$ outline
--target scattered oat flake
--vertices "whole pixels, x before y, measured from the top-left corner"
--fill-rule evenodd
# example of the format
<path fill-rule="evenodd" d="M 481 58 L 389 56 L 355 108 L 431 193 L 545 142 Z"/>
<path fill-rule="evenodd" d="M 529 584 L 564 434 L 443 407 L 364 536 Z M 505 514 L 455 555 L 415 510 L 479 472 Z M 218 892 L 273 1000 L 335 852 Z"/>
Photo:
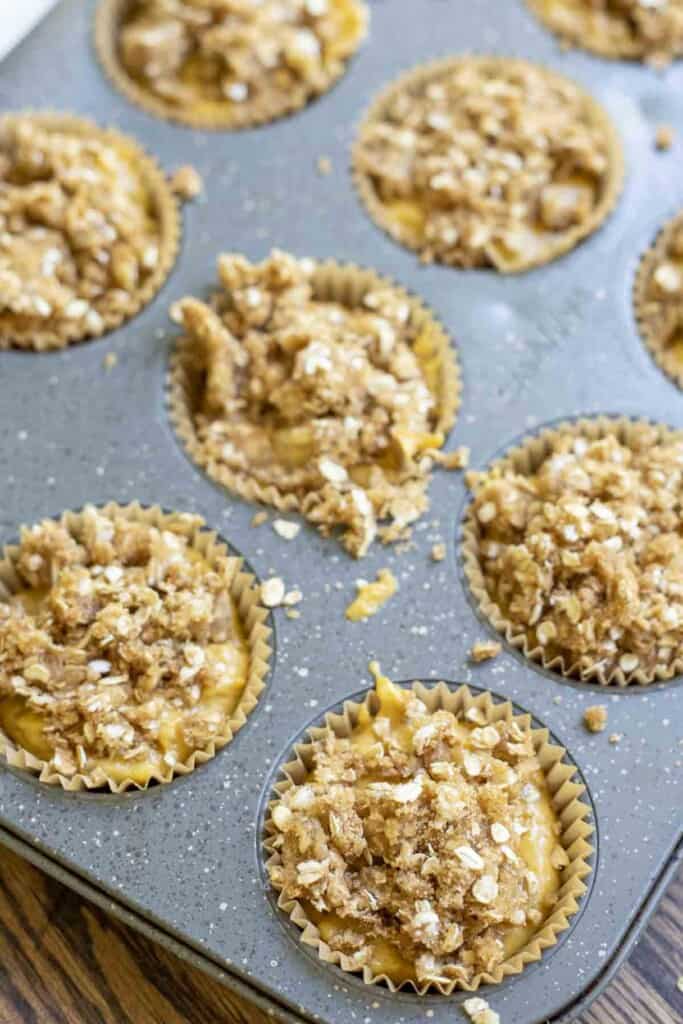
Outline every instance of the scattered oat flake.
<path fill-rule="evenodd" d="M 283 604 L 287 606 L 292 606 L 300 603 L 303 598 L 302 592 L 298 589 L 293 589 L 286 593 L 283 599 Z"/>
<path fill-rule="evenodd" d="M 198 171 L 192 165 L 183 165 L 176 170 L 172 175 L 169 182 L 172 192 L 182 200 L 187 201 L 196 198 L 203 190 L 203 181 Z"/>
<path fill-rule="evenodd" d="M 502 645 L 496 641 L 489 640 L 487 641 L 480 641 L 475 643 L 470 650 L 470 657 L 477 663 L 492 659 L 499 655 L 502 649 Z"/>
<path fill-rule="evenodd" d="M 294 620 L 300 618 L 300 613 L 297 609 L 289 608 L 285 613 L 287 618 Z"/>
<path fill-rule="evenodd" d="M 387 568 L 378 570 L 377 579 L 373 582 L 357 581 L 358 592 L 356 598 L 348 606 L 346 610 L 346 618 L 353 622 L 364 620 L 377 613 L 382 606 L 394 595 L 398 588 L 398 583 L 392 572 Z"/>
<path fill-rule="evenodd" d="M 500 1024 L 500 1017 L 498 1013 L 492 1010 L 486 1000 L 480 997 L 473 997 L 463 1001 L 463 1008 L 474 1024 Z"/>
<path fill-rule="evenodd" d="M 251 520 L 251 527 L 258 527 L 262 525 L 267 522 L 268 518 L 268 513 L 262 510 L 256 512 L 253 516 Z"/>
<path fill-rule="evenodd" d="M 673 145 L 675 137 L 675 132 L 671 125 L 663 124 L 657 127 L 655 138 L 655 144 L 657 149 L 663 151 L 669 150 Z"/>
<path fill-rule="evenodd" d="M 118 361 L 118 357 L 115 352 L 110 352 L 104 355 L 103 364 L 104 368 L 108 371 L 112 369 L 117 365 Z"/>
<path fill-rule="evenodd" d="M 332 172 L 333 167 L 331 159 L 327 156 L 321 155 L 316 162 L 317 170 L 321 175 L 326 176 Z"/>
<path fill-rule="evenodd" d="M 279 577 L 273 577 L 261 583 L 260 593 L 262 602 L 266 607 L 273 608 L 280 606 L 282 604 L 285 594 L 285 585 L 283 580 Z"/>
<path fill-rule="evenodd" d="M 585 726 L 589 731 L 594 733 L 601 732 L 605 729 L 608 718 L 608 708 L 604 705 L 594 705 L 585 709 L 583 717 L 583 721 Z"/>
<path fill-rule="evenodd" d="M 272 525 L 276 533 L 285 540 L 293 540 L 299 532 L 301 527 L 299 523 L 292 522 L 281 519 L 275 519 Z"/>
<path fill-rule="evenodd" d="M 433 561 L 438 562 L 443 561 L 446 557 L 446 545 L 443 543 L 437 543 L 432 546 L 431 553 L 431 557 Z"/>

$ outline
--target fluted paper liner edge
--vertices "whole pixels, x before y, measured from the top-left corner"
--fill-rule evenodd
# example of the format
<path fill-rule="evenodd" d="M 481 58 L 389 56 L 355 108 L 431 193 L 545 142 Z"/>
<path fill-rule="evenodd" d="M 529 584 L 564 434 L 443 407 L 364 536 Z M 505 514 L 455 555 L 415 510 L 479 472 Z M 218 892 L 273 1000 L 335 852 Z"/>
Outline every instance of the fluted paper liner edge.
<path fill-rule="evenodd" d="M 334 261 L 316 263 L 313 275 L 314 297 L 319 300 L 340 302 L 352 308 L 358 306 L 365 292 L 380 287 L 388 287 L 409 304 L 413 326 L 429 331 L 434 354 L 438 354 L 441 361 L 438 400 L 438 418 L 433 429 L 448 434 L 454 426 L 460 404 L 461 384 L 458 358 L 445 329 L 425 303 L 392 280 L 373 271 L 353 264 L 340 264 Z M 178 339 L 171 357 L 167 383 L 167 402 L 170 419 L 188 456 L 214 480 L 243 499 L 272 507 L 279 511 L 296 512 L 308 517 L 312 508 L 307 495 L 300 497 L 290 492 L 282 492 L 276 486 L 263 484 L 244 472 L 238 472 L 209 458 L 197 436 L 193 420 L 198 394 L 197 374 L 192 371 L 192 341 L 182 334 Z M 316 512 L 321 513 L 321 504 L 316 504 Z"/>
<path fill-rule="evenodd" d="M 215 533 L 199 523 L 188 543 L 209 562 L 226 557 L 227 564 L 223 573 L 245 629 L 249 653 L 249 667 L 246 683 L 236 707 L 226 721 L 223 733 L 212 740 L 202 749 L 193 752 L 186 762 L 176 764 L 165 773 L 157 772 L 143 785 L 130 778 L 119 782 L 97 773 L 66 776 L 50 768 L 48 763 L 20 747 L 0 728 L 0 755 L 10 767 L 31 772 L 43 783 L 61 786 L 66 792 L 107 788 L 113 793 L 121 793 L 129 789 L 146 790 L 151 782 L 168 783 L 176 776 L 189 774 L 199 765 L 211 760 L 219 750 L 228 744 L 245 723 L 248 716 L 255 707 L 264 688 L 271 661 L 271 631 L 266 622 L 269 613 L 259 602 L 259 591 L 254 577 L 242 569 L 242 558 L 229 555 L 227 546 Z M 125 506 L 112 502 L 97 508 L 102 515 L 121 515 L 132 521 L 163 528 L 164 521 L 178 514 L 164 512 L 159 506 L 145 507 L 136 502 Z M 10 545 L 4 548 L 0 562 L 0 602 L 18 589 L 19 580 L 14 567 L 19 545 Z M 83 511 L 65 511 L 58 521 L 68 529 L 74 530 L 82 520 Z"/>
<path fill-rule="evenodd" d="M 158 118 L 195 129 L 219 131 L 237 131 L 261 126 L 291 115 L 301 110 L 311 102 L 328 92 L 347 72 L 349 64 L 367 36 L 370 10 L 365 5 L 365 22 L 352 52 L 339 60 L 341 66 L 335 70 L 329 69 L 320 86 L 308 92 L 304 89 L 295 93 L 291 90 L 284 90 L 277 100 L 260 98 L 253 102 L 234 103 L 222 112 L 216 109 L 187 108 L 164 101 L 135 80 L 124 67 L 117 52 L 118 28 L 131 0 L 101 0 L 96 9 L 94 28 L 94 45 L 101 65 L 111 84 L 133 105 Z"/>
<path fill-rule="evenodd" d="M 599 228 L 613 211 L 622 191 L 625 174 L 623 151 L 619 137 L 611 119 L 600 103 L 577 81 L 535 62 L 517 58 L 475 54 L 469 54 L 453 57 L 447 57 L 423 63 L 401 74 L 378 93 L 364 114 L 352 146 L 351 159 L 352 178 L 360 200 L 375 224 L 396 242 L 414 251 L 420 251 L 421 245 L 388 214 L 369 176 L 359 166 L 360 151 L 369 125 L 382 115 L 388 103 L 406 88 L 416 87 L 430 80 L 433 76 L 465 64 L 482 63 L 503 68 L 516 65 L 533 66 L 549 78 L 572 84 L 583 97 L 592 122 L 603 129 L 608 151 L 609 173 L 601 200 L 586 220 L 547 244 L 538 256 L 510 268 L 489 267 L 500 273 L 511 274 L 523 272 L 549 263 L 570 251 Z"/>
<path fill-rule="evenodd" d="M 159 223 L 159 258 L 153 273 L 130 295 L 131 305 L 124 311 L 102 315 L 102 326 L 92 331 L 76 321 L 72 323 L 62 319 L 57 325 L 48 320 L 44 328 L 23 334 L 0 333 L 0 350 L 11 348 L 38 351 L 61 349 L 69 345 L 96 339 L 136 317 L 145 306 L 149 304 L 165 283 L 175 263 L 180 242 L 181 228 L 178 202 L 172 192 L 163 171 L 155 159 L 131 136 L 114 129 L 101 127 L 89 118 L 67 112 L 49 111 L 29 110 L 0 114 L 0 127 L 28 119 L 46 130 L 61 131 L 115 145 L 139 172 L 155 208 Z"/>
<path fill-rule="evenodd" d="M 589 840 L 595 829 L 586 819 L 591 813 L 589 803 L 582 797 L 586 790 L 584 784 L 573 780 L 578 772 L 574 764 L 562 763 L 567 754 L 564 748 L 549 742 L 549 731 L 544 728 L 532 728 L 531 732 L 537 757 L 545 778 L 554 808 L 562 827 L 560 841 L 569 858 L 569 864 L 563 869 L 556 905 L 528 944 L 493 970 L 479 974 L 470 982 L 454 981 L 448 984 L 430 982 L 422 985 L 410 980 L 397 985 L 387 975 L 374 975 L 368 965 L 361 968 L 344 954 L 334 951 L 327 945 L 299 902 L 278 897 L 278 906 L 301 931 L 300 941 L 314 948 L 322 961 L 335 965 L 345 971 L 356 974 L 361 971 L 365 984 L 385 983 L 392 993 L 409 987 L 421 995 L 435 991 L 448 996 L 458 989 L 474 992 L 483 984 L 497 984 L 505 978 L 520 974 L 525 966 L 540 959 L 544 951 L 557 944 L 559 935 L 569 927 L 570 919 L 577 913 L 581 899 L 587 891 L 585 880 L 593 870 L 587 861 L 595 851 Z M 453 689 L 444 682 L 428 687 L 416 681 L 411 689 L 427 706 L 430 712 L 445 708 L 458 716 L 475 706 L 484 712 L 487 724 L 515 720 L 523 729 L 531 725 L 531 715 L 515 713 L 511 702 L 496 703 L 488 690 L 475 697 L 465 684 Z M 365 704 L 373 711 L 374 691 L 370 691 L 363 702 L 344 701 L 342 713 L 326 713 L 323 726 L 308 728 L 306 740 L 293 746 L 294 759 L 282 765 L 279 775 L 284 777 L 273 787 L 280 796 L 294 785 L 301 784 L 309 774 L 311 742 L 323 736 L 329 727 L 338 736 L 349 736 L 357 721 L 360 708 Z M 263 845 L 267 855 L 266 870 L 280 862 L 279 852 L 272 844 L 277 832 L 270 816 L 277 799 L 268 804 Z"/>
<path fill-rule="evenodd" d="M 634 313 L 640 336 L 655 362 L 679 387 L 683 390 L 683 364 L 666 345 L 665 327 L 662 314 L 654 310 L 650 316 L 650 305 L 656 301 L 649 298 L 647 294 L 648 288 L 654 272 L 659 264 L 668 258 L 667 249 L 673 234 L 683 227 L 683 211 L 663 225 L 651 245 L 642 256 L 633 284 L 633 303 Z M 683 313 L 683 300 L 678 304 Z"/>
<path fill-rule="evenodd" d="M 598 663 L 582 669 L 576 662 L 567 664 L 562 654 L 548 659 L 542 646 L 531 647 L 526 633 L 510 621 L 496 602 L 489 597 L 479 555 L 479 526 L 473 514 L 474 506 L 471 502 L 463 522 L 461 551 L 464 571 L 472 595 L 480 611 L 494 628 L 505 638 L 510 646 L 520 651 L 531 661 L 539 664 L 545 669 L 582 682 L 597 682 L 602 685 L 623 687 L 632 684 L 648 685 L 652 682 L 669 679 L 683 671 L 683 659 L 679 659 L 667 668 L 658 667 L 652 674 L 640 668 L 628 674 L 617 666 L 607 673 Z M 583 437 L 592 441 L 614 434 L 626 446 L 636 425 L 646 423 L 659 431 L 659 439 L 664 441 L 683 434 L 665 425 L 623 417 L 597 416 L 561 423 L 526 438 L 502 457 L 495 460 L 486 467 L 487 473 L 494 469 L 510 469 L 522 475 L 528 475 L 536 470 L 549 453 L 554 442 L 561 436 Z"/>

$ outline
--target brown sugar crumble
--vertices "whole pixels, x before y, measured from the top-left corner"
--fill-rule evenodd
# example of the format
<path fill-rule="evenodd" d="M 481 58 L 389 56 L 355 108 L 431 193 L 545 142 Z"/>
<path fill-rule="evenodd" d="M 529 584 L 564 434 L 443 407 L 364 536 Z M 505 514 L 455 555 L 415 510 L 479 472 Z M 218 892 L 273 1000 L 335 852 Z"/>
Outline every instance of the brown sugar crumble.
<path fill-rule="evenodd" d="M 203 181 L 198 171 L 192 165 L 184 165 L 174 171 L 170 178 L 169 183 L 172 192 L 184 201 L 189 201 L 199 196 L 203 190 Z"/>
<path fill-rule="evenodd" d="M 546 454 L 535 470 L 521 474 L 508 462 L 499 463 L 477 478 L 470 522 L 476 523 L 478 564 L 488 596 L 516 633 L 524 633 L 529 651 L 542 649 L 545 664 L 560 656 L 567 675 L 599 670 L 607 681 L 618 671 L 624 678 L 666 676 L 675 670 L 683 641 L 683 541 L 680 534 L 680 512 L 683 493 L 683 437 L 639 421 L 621 429 L 608 423 L 602 436 L 594 437 L 569 427 L 548 436 Z"/>
<path fill-rule="evenodd" d="M 47 520 L 23 531 L 14 563 L 21 587 L 0 605 L 0 724 L 6 735 L 62 776 L 87 775 L 95 784 L 132 779 L 142 785 L 158 774 L 169 775 L 194 752 L 225 739 L 226 726 L 246 684 L 249 657 L 244 628 L 232 598 L 224 557 L 206 562 L 191 545 L 202 519 L 195 516 L 168 513 L 160 527 L 86 506 L 77 527 Z"/>
<path fill-rule="evenodd" d="M 365 35 L 368 9 L 360 0 L 264 0 L 258 3 L 222 0 L 133 0 L 125 9 L 115 42 L 118 79 L 122 71 L 137 90 L 139 102 L 151 101 L 152 110 L 190 122 L 238 127 L 269 120 L 299 108 L 309 99 L 327 90 L 343 70 Z"/>
<path fill-rule="evenodd" d="M 143 290 L 158 274 L 166 244 L 160 210 L 161 196 L 153 196 L 141 162 L 143 158 L 126 139 L 103 132 L 92 125 L 67 118 L 29 115 L 0 119 L 0 347 L 63 348 L 71 341 L 95 336 L 138 311 Z"/>
<path fill-rule="evenodd" d="M 501 643 L 489 640 L 476 642 L 472 647 L 470 651 L 470 657 L 476 663 L 478 663 L 495 658 L 501 653 L 502 647 Z"/>
<path fill-rule="evenodd" d="M 683 55 L 683 0 L 528 0 L 529 5 L 542 20 L 563 39 L 605 57 L 640 59 L 658 68 L 666 67 L 673 58 Z"/>
<path fill-rule="evenodd" d="M 515 272 L 551 260 L 596 228 L 608 211 L 621 174 L 618 144 L 605 114 L 575 83 L 528 62 L 510 59 L 467 57 L 426 66 L 400 80 L 372 110 L 361 128 L 354 152 L 355 171 L 372 215 L 401 242 L 419 251 L 423 259 L 465 268 L 489 266 L 503 272 Z"/>
<path fill-rule="evenodd" d="M 293 505 L 325 534 L 343 528 L 342 543 L 354 556 L 363 556 L 376 536 L 386 544 L 407 539 L 412 525 L 428 507 L 427 489 L 433 462 L 423 452 L 443 444 L 437 400 L 430 389 L 441 370 L 428 339 L 429 359 L 424 360 L 426 329 L 415 326 L 405 294 L 387 284 L 367 291 L 355 307 L 316 298 L 312 281 L 315 264 L 275 250 L 263 263 L 253 264 L 239 254 L 219 258 L 220 293 L 211 304 L 187 297 L 173 307 L 185 330 L 184 363 L 199 377 L 201 394 L 191 416 L 201 459 L 226 486 L 266 502 Z"/>
<path fill-rule="evenodd" d="M 374 976 L 388 975 L 396 983 L 411 978 L 419 984 L 466 982 L 494 968 L 529 941 L 557 900 L 560 872 L 570 861 L 558 838 L 561 831 L 529 731 L 513 720 L 490 721 L 476 706 L 459 715 L 443 709 L 431 712 L 419 698 L 378 676 L 376 693 L 380 707 L 375 717 L 362 707 L 355 728 L 345 737 L 328 728 L 310 744 L 309 770 L 299 783 L 292 783 L 271 808 L 273 858 L 268 863 L 270 879 L 285 900 L 297 900 L 329 948 L 348 957 L 354 968 L 369 967 Z"/>
<path fill-rule="evenodd" d="M 675 132 L 671 125 L 664 124 L 657 127 L 655 138 L 655 144 L 657 149 L 661 151 L 668 151 L 673 145 L 675 138 Z"/>
<path fill-rule="evenodd" d="M 583 721 L 587 730 L 593 733 L 603 732 L 606 727 L 608 719 L 608 708 L 604 705 L 595 705 L 586 708 L 583 715 Z"/>

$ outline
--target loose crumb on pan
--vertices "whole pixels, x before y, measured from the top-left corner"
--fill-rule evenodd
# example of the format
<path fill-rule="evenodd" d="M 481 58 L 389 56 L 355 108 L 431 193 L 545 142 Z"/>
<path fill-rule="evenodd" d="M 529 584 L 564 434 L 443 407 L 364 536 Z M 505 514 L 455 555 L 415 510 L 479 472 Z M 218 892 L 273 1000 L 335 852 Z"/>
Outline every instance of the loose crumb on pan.
<path fill-rule="evenodd" d="M 431 549 L 431 559 L 435 562 L 440 562 L 445 560 L 447 552 L 446 546 L 442 541 L 433 545 Z"/>
<path fill-rule="evenodd" d="M 203 190 L 203 181 L 201 176 L 197 170 L 191 165 L 183 165 L 173 172 L 170 178 L 169 182 L 171 189 L 176 196 L 185 201 L 189 201 L 199 196 Z"/>
<path fill-rule="evenodd" d="M 330 158 L 322 154 L 316 161 L 316 166 L 319 173 L 323 176 L 327 176 L 332 172 L 333 168 L 332 162 Z"/>
<path fill-rule="evenodd" d="M 118 357 L 116 353 L 112 352 L 105 353 L 103 360 L 103 366 L 106 371 L 110 371 L 117 365 L 118 361 Z"/>
<path fill-rule="evenodd" d="M 431 711 L 411 690 L 401 690 L 380 674 L 375 663 L 377 714 L 361 709 L 352 732 L 343 736 L 329 726 L 308 746 L 307 772 L 285 790 L 271 808 L 274 856 L 268 866 L 271 881 L 285 900 L 297 900 L 330 949 L 346 956 L 356 968 L 367 967 L 375 977 L 386 974 L 396 983 L 412 977 L 418 984 L 468 982 L 482 972 L 490 971 L 527 943 L 556 903 L 562 870 L 570 860 L 560 841 L 561 826 L 550 797 L 529 726 L 501 719 L 492 722 L 478 705 L 457 714 L 444 709 Z M 537 836 L 543 843 L 534 850 Z"/>
<path fill-rule="evenodd" d="M 485 57 L 468 57 L 436 63 L 408 74 L 377 102 L 362 125 L 354 151 L 354 166 L 372 215 L 401 242 L 418 251 L 424 262 L 438 261 L 456 267 L 493 267 L 502 272 L 516 272 L 552 259 L 594 229 L 608 211 L 612 193 L 621 175 L 617 143 L 605 115 L 582 89 L 569 80 L 526 61 Z"/>
<path fill-rule="evenodd" d="M 673 145 L 675 138 L 675 132 L 672 126 L 667 124 L 663 124 L 659 126 L 658 125 L 655 136 L 655 144 L 657 149 L 661 151 L 668 151 Z"/>
<path fill-rule="evenodd" d="M 473 997 L 463 1001 L 463 1008 L 473 1024 L 500 1024 L 500 1017 L 498 1013 L 492 1010 L 486 1000 L 480 997 Z"/>
<path fill-rule="evenodd" d="M 278 518 L 273 521 L 272 525 L 275 532 L 283 539 L 289 541 L 294 539 L 300 531 L 301 525 L 295 522 L 285 520 Z"/>
<path fill-rule="evenodd" d="M 244 627 L 230 592 L 224 557 L 207 562 L 195 550 L 193 539 L 203 520 L 187 514 L 167 514 L 159 526 L 86 506 L 76 527 L 49 520 L 23 530 L 14 563 L 21 587 L 0 605 L 0 725 L 11 740 L 45 762 L 61 776 L 87 775 L 94 783 L 132 779 L 144 786 L 154 774 L 170 775 L 176 763 L 185 763 L 192 754 L 225 736 L 227 723 L 247 682 L 248 651 Z"/>
<path fill-rule="evenodd" d="M 263 510 L 259 510 L 251 517 L 250 525 L 255 528 L 260 526 L 264 524 L 268 521 L 269 516 L 267 512 Z"/>
<path fill-rule="evenodd" d="M 583 721 L 587 730 L 593 733 L 602 732 L 606 727 L 608 719 L 608 710 L 606 705 L 594 705 L 586 708 L 583 715 Z"/>
<path fill-rule="evenodd" d="M 240 254 L 223 255 L 218 262 L 222 289 L 211 304 L 188 296 L 172 306 L 172 317 L 184 325 L 185 337 L 181 357 L 185 371 L 198 376 L 199 392 L 187 413 L 192 416 L 195 450 L 212 475 L 245 496 L 300 510 L 325 536 L 342 527 L 341 543 L 355 556 L 362 557 L 376 537 L 388 544 L 409 539 L 411 526 L 427 509 L 432 460 L 423 453 L 444 443 L 439 406 L 452 400 L 441 396 L 445 360 L 452 359 L 430 322 L 416 321 L 406 292 L 379 280 L 352 305 L 316 297 L 313 279 L 316 264 L 276 250 L 260 264 L 253 264 Z"/>
<path fill-rule="evenodd" d="M 502 647 L 501 643 L 490 640 L 475 642 L 470 651 L 470 656 L 473 661 L 478 663 L 495 658 L 501 653 Z"/>
<path fill-rule="evenodd" d="M 560 656 L 566 673 L 579 674 L 599 669 L 606 680 L 620 671 L 628 682 L 638 672 L 646 679 L 673 671 L 683 643 L 683 540 L 680 533 L 680 511 L 683 498 L 683 437 L 640 421 L 621 428 L 607 424 L 603 436 L 591 437 L 589 430 L 559 429 L 548 436 L 547 451 L 536 468 L 524 474 L 505 461 L 476 476 L 471 522 L 476 523 L 478 564 L 488 596 L 516 634 L 524 634 L 529 651 L 542 649 L 545 664 Z"/>
<path fill-rule="evenodd" d="M 454 470 L 459 470 L 464 469 L 469 465 L 470 455 L 470 448 L 465 446 L 461 446 L 451 451 L 430 450 L 427 454 L 437 463 L 445 469 Z"/>
<path fill-rule="evenodd" d="M 608 738 L 609 743 L 613 745 L 617 745 L 623 739 L 623 734 L 617 733 L 616 732 L 610 734 Z"/>
<path fill-rule="evenodd" d="M 123 6 L 123 18 L 114 24 L 115 39 L 100 40 L 118 83 L 152 111 L 192 124 L 238 128 L 267 121 L 297 109 L 313 97 L 326 91 L 345 69 L 346 63 L 361 43 L 366 31 L 368 8 L 361 0 L 262 0 L 258 2 L 202 0 L 136 0 Z M 103 0 L 106 8 L 118 0 Z"/>
<path fill-rule="evenodd" d="M 355 598 L 348 606 L 345 613 L 347 619 L 354 622 L 364 620 L 376 614 L 380 609 L 398 590 L 398 583 L 392 572 L 387 567 L 378 571 L 376 580 L 372 582 L 361 580 L 356 581 L 357 593 Z"/>
<path fill-rule="evenodd" d="M 262 604 L 269 608 L 275 608 L 280 606 L 283 602 L 286 590 L 284 582 L 280 577 L 272 577 L 262 582 L 260 590 Z"/>

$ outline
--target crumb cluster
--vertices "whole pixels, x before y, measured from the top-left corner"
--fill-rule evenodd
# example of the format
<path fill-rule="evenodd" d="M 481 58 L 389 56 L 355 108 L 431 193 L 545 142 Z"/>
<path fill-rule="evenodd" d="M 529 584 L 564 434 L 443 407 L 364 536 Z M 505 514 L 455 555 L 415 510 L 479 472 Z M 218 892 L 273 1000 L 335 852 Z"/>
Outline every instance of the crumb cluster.
<path fill-rule="evenodd" d="M 379 680 L 380 711 L 374 718 L 366 714 L 348 736 L 339 736 L 330 728 L 312 742 L 307 758 L 308 773 L 300 783 L 291 784 L 272 807 L 275 855 L 269 863 L 270 879 L 285 900 L 298 900 L 330 948 L 347 956 L 356 968 L 369 967 L 375 976 L 385 973 L 396 982 L 409 978 L 419 983 L 471 982 L 479 973 L 491 971 L 533 935 L 554 902 L 560 871 L 570 861 L 558 838 L 561 825 L 550 808 L 546 819 L 537 817 L 542 801 L 549 807 L 549 798 L 530 732 L 513 720 L 490 723 L 481 709 L 473 706 L 460 717 L 446 710 L 431 711 L 413 694 Z M 534 871 L 526 861 L 535 842 L 539 843 Z"/>
<path fill-rule="evenodd" d="M 662 67 L 683 54 L 683 0 L 528 0 L 531 7 L 548 26 L 569 42 L 610 58 L 634 58 L 643 60 L 657 67 Z"/>
<path fill-rule="evenodd" d="M 51 520 L 23 530 L 14 565 L 22 586 L 0 606 L 0 720 L 6 735 L 49 763 L 59 775 L 122 776 L 140 764 L 168 770 L 225 733 L 225 724 L 246 683 L 248 656 L 245 635 L 228 589 L 224 557 L 207 564 L 192 547 L 192 538 L 203 520 L 191 515 L 167 515 L 162 528 L 87 507 L 77 531 Z"/>
<path fill-rule="evenodd" d="M 344 546 L 355 556 L 363 556 L 377 534 L 385 543 L 405 539 L 413 522 L 428 508 L 427 490 L 432 463 L 428 453 L 443 443 L 443 435 L 435 430 L 440 414 L 431 385 L 438 391 L 441 368 L 432 348 L 414 324 L 407 295 L 386 284 L 366 292 L 357 307 L 316 298 L 312 277 L 316 265 L 275 250 L 263 263 L 253 264 L 241 255 L 224 255 L 219 259 L 220 292 L 211 304 L 185 297 L 171 312 L 187 332 L 179 358 L 197 378 L 200 393 L 192 413 L 198 454 L 210 473 L 237 491 L 272 504 L 274 493 L 289 500 L 325 534 L 342 527 Z"/>
<path fill-rule="evenodd" d="M 541 649 L 546 663 L 560 655 L 566 672 L 579 675 L 598 668 L 606 679 L 618 670 L 628 679 L 637 673 L 650 677 L 671 672 L 680 657 L 683 640 L 683 541 L 680 528 L 683 487 L 683 439 L 641 422 L 631 426 L 626 437 L 612 430 L 595 439 L 571 428 L 551 435 L 546 456 L 531 473 L 518 472 L 508 463 L 499 464 L 472 480 L 475 490 L 471 520 L 476 523 L 478 563 L 488 595 L 516 634 L 526 634 L 528 650 Z"/>
<path fill-rule="evenodd" d="M 168 241 L 164 236 L 160 207 L 163 197 L 154 196 L 132 144 L 98 130 L 78 131 L 67 121 L 28 116 L 0 120 L 0 349 L 12 344 L 22 347 L 62 347 L 70 341 L 98 335 L 107 327 L 135 313 L 141 304 L 141 291 L 158 275 Z"/>
<path fill-rule="evenodd" d="M 423 259 L 466 268 L 490 266 L 508 273 L 550 260 L 596 227 L 607 211 L 607 197 L 615 186 L 615 141 L 606 117 L 590 97 L 571 81 L 526 62 L 509 59 L 470 57 L 436 64 L 405 76 L 376 104 L 363 125 L 354 152 L 355 169 L 370 196 L 369 209 L 395 237 L 419 251 Z"/>
<path fill-rule="evenodd" d="M 304 104 L 310 98 L 325 91 L 340 74 L 366 32 L 367 8 L 360 0 L 228 0 L 135 0 L 128 4 L 118 31 L 118 58 L 126 74 L 149 95 L 181 119 L 192 120 L 202 115 L 237 126 L 278 116 Z"/>

